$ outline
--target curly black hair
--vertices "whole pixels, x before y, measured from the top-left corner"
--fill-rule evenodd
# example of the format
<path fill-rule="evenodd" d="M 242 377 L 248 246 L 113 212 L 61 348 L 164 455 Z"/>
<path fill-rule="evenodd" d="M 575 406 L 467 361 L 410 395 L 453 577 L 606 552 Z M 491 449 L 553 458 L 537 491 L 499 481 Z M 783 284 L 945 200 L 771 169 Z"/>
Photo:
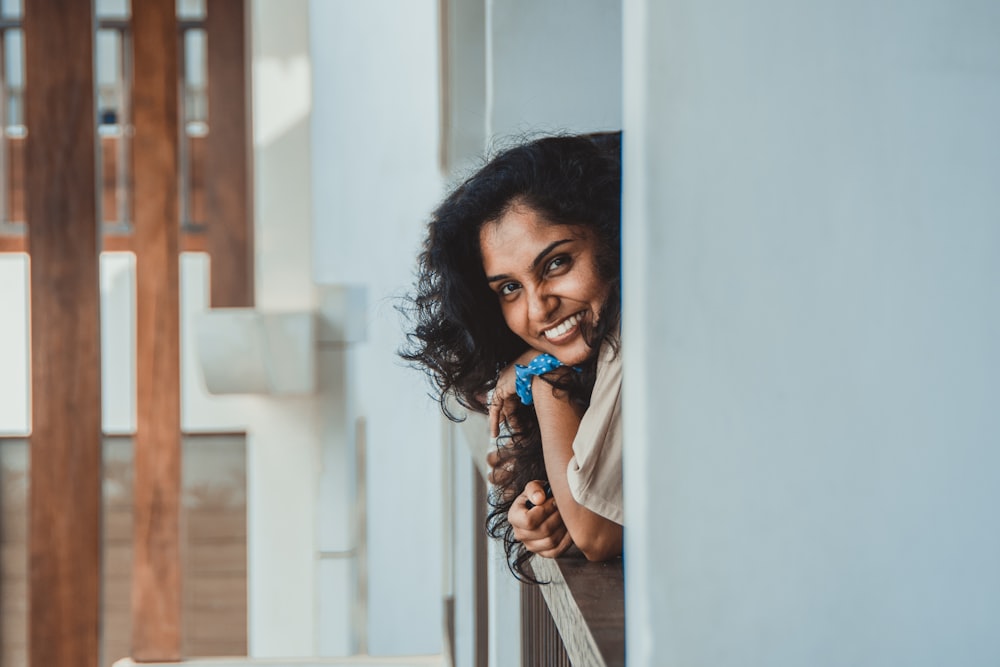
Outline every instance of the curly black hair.
<path fill-rule="evenodd" d="M 579 373 L 571 373 L 559 380 L 547 379 L 556 391 L 565 391 L 572 401 L 588 406 L 596 375 L 596 359 L 601 345 L 619 329 L 620 321 L 621 134 L 617 132 L 544 137 L 502 150 L 455 188 L 433 213 L 418 264 L 416 288 L 402 309 L 411 326 L 399 356 L 429 374 L 443 412 L 452 420 L 462 419 L 448 405 L 451 396 L 467 409 L 486 414 L 486 395 L 495 385 L 499 372 L 529 347 L 505 323 L 497 297 L 486 281 L 480 247 L 480 229 L 487 223 L 496 221 L 515 205 L 532 209 L 549 223 L 587 227 L 597 237 L 597 271 L 609 287 L 609 295 L 593 328 L 584 332 L 593 351 Z M 514 414 L 514 431 L 503 437 L 499 452 L 504 471 L 490 497 L 491 508 L 486 525 L 489 535 L 503 540 L 511 570 L 519 579 L 538 583 L 523 567 L 532 555 L 515 539 L 506 514 L 528 481 L 547 479 L 542 455 L 541 438 L 533 406 L 519 405 Z"/>

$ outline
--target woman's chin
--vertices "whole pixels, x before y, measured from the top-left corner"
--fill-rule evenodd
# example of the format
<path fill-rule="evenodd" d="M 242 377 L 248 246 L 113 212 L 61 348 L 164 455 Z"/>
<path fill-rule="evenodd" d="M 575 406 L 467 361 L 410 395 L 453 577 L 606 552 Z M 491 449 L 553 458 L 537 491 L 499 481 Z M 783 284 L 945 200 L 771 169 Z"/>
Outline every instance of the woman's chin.
<path fill-rule="evenodd" d="M 590 355 L 591 349 L 581 337 L 578 341 L 575 341 L 571 344 L 563 346 L 553 346 L 557 348 L 549 352 L 554 356 L 564 365 L 569 366 L 575 366 L 583 363 Z"/>

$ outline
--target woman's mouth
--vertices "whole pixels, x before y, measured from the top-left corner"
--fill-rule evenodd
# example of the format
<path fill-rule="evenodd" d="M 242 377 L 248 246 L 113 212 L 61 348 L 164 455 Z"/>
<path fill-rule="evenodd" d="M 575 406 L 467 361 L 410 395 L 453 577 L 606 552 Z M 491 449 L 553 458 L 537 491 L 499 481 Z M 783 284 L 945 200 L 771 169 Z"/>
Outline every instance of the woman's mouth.
<path fill-rule="evenodd" d="M 569 333 L 583 319 L 583 312 L 579 312 L 567 318 L 557 325 L 542 332 L 544 337 L 549 340 L 557 339 Z"/>

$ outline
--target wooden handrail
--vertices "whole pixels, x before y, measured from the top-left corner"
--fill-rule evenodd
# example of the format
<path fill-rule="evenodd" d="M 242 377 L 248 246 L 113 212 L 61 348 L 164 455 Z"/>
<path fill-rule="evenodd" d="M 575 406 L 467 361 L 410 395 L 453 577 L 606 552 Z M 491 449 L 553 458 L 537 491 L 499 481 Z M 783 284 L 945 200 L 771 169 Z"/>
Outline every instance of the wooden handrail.
<path fill-rule="evenodd" d="M 556 560 L 535 556 L 528 565 L 537 579 L 550 583 L 535 587 L 540 593 L 557 629 L 569 661 L 575 666 L 618 667 L 625 665 L 624 572 L 622 559 L 600 563 L 589 562 L 576 550 Z M 491 446 L 486 434 L 485 418 L 471 414 L 459 427 L 465 432 L 465 441 L 484 483 L 489 471 L 485 457 Z M 525 645 L 526 655 L 533 656 L 527 663 L 559 665 L 562 651 L 551 646 L 546 632 L 526 632 L 522 628 L 522 641 Z"/>
<path fill-rule="evenodd" d="M 531 568 L 536 578 L 549 583 L 539 586 L 560 635 L 571 663 L 575 666 L 619 667 L 625 664 L 624 607 L 624 586 L 623 563 L 621 559 L 601 563 L 589 562 L 579 553 L 554 559 L 536 557 L 531 560 Z"/>

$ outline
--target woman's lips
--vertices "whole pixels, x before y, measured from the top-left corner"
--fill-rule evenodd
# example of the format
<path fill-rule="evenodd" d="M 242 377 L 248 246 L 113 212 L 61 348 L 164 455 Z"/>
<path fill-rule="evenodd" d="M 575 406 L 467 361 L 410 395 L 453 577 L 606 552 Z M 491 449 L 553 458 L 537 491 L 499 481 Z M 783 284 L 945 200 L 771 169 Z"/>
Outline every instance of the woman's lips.
<path fill-rule="evenodd" d="M 576 327 L 583 317 L 583 313 L 579 312 L 567 318 L 557 325 L 548 329 L 543 332 L 543 336 L 550 341 L 563 337 Z"/>

